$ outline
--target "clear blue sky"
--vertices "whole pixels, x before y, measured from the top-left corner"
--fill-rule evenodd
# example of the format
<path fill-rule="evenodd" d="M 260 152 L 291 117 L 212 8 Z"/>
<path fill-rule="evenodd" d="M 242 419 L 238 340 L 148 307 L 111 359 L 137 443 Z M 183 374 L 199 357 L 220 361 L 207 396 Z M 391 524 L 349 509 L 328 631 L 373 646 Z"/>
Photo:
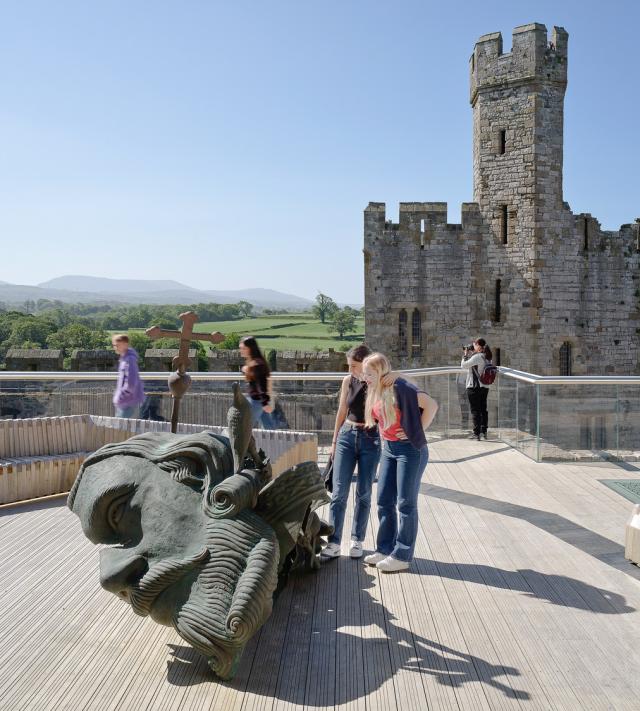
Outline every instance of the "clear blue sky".
<path fill-rule="evenodd" d="M 319 289 L 341 301 L 363 302 L 362 213 L 369 201 L 386 201 L 388 215 L 396 220 L 399 201 L 423 200 L 448 201 L 450 222 L 459 220 L 460 202 L 472 200 L 471 155 L 471 111 L 468 101 L 468 58 L 479 35 L 501 30 L 508 51 L 513 27 L 533 21 L 564 26 L 569 31 L 569 75 L 565 119 L 565 198 L 575 212 L 590 211 L 609 230 L 640 216 L 640 52 L 638 48 L 639 2 L 431 2 L 415 0 L 172 1 L 25 2 L 0 4 L 0 232 L 3 244 L 0 279 L 29 285 L 68 273 L 124 278 L 173 278 L 200 288 L 270 287 L 313 298 Z"/>

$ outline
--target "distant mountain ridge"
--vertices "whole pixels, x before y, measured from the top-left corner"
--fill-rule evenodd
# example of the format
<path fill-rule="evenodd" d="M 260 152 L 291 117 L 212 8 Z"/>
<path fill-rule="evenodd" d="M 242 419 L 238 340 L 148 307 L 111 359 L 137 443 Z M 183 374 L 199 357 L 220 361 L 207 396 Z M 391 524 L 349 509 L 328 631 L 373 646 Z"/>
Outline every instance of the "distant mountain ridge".
<path fill-rule="evenodd" d="M 68 275 L 49 280 L 36 286 L 12 284 L 0 281 L 0 302 L 13 303 L 42 299 L 58 300 L 68 303 L 113 303 L 188 304 L 201 302 L 232 303 L 244 300 L 259 308 L 307 309 L 315 303 L 308 299 L 270 289 L 256 288 L 233 290 L 199 290 L 172 280 L 111 279 L 81 275 Z"/>
<path fill-rule="evenodd" d="M 163 291 L 199 291 L 176 281 L 170 280 L 152 280 L 118 279 L 77 275 L 65 275 L 36 285 L 41 288 L 46 288 L 95 293 L 129 293 Z"/>

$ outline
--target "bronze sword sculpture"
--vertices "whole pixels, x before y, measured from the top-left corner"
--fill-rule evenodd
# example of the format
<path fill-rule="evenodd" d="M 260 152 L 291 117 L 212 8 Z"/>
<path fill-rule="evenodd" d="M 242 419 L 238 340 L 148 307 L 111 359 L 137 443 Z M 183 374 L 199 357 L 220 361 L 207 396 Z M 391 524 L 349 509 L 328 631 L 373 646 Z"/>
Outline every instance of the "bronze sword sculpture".
<path fill-rule="evenodd" d="M 171 373 L 168 379 L 168 384 L 173 399 L 171 421 L 171 432 L 176 434 L 178 421 L 180 401 L 191 385 L 191 378 L 186 371 L 190 363 L 189 354 L 189 347 L 192 340 L 208 341 L 212 343 L 221 343 L 225 337 L 221 332 L 217 331 L 208 334 L 193 332 L 193 325 L 200 319 L 194 311 L 189 311 L 178 315 L 184 327 L 180 330 L 168 330 L 162 329 L 158 326 L 153 326 L 145 331 L 146 335 L 155 340 L 161 338 L 179 338 L 180 342 L 178 355 L 173 358 L 172 365 L 175 371 Z"/>

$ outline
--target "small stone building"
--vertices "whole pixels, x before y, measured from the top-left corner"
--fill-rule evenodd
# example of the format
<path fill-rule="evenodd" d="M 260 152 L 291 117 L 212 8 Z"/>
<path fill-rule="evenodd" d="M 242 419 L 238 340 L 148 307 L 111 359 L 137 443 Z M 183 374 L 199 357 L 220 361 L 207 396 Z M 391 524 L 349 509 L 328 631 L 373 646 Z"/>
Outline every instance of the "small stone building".
<path fill-rule="evenodd" d="M 180 350 L 176 349 L 164 348 L 166 349 L 146 349 L 145 354 L 144 363 L 146 371 L 155 372 L 162 372 L 160 371 L 170 372 L 174 370 L 172 362 L 173 358 L 177 356 Z M 196 349 L 190 349 L 188 353 L 190 364 L 189 369 L 193 371 L 197 371 L 197 353 Z"/>
<path fill-rule="evenodd" d="M 117 369 L 119 356 L 115 351 L 108 349 L 83 350 L 76 349 L 72 351 L 71 360 L 71 371 L 94 372 L 98 372 L 113 371 Z"/>
<path fill-rule="evenodd" d="M 58 371 L 63 370 L 63 351 L 59 349 L 24 349 L 10 348 L 5 357 L 6 369 L 17 371 Z"/>

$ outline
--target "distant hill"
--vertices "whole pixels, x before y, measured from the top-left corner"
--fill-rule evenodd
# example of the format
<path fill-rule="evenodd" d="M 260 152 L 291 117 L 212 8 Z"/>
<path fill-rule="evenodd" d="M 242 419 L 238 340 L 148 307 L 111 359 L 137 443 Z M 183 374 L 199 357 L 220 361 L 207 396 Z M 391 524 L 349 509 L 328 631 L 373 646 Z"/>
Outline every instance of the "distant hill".
<path fill-rule="evenodd" d="M 65 290 L 41 288 L 36 286 L 26 285 L 16 285 L 5 282 L 0 284 L 0 301 L 11 304 L 21 303 L 27 300 L 49 299 L 50 300 L 59 300 L 66 303 L 103 303 L 107 302 L 120 303 L 126 303 L 127 300 L 120 298 L 116 295 L 100 298 L 95 294 L 84 292 L 78 292 Z"/>
<path fill-rule="evenodd" d="M 228 299 L 232 303 L 236 303 L 242 299 L 256 305 L 265 305 L 269 304 L 273 307 L 292 308 L 310 308 L 315 302 L 305 298 L 273 290 L 261 288 L 248 289 L 225 291 L 206 291 L 215 301 L 223 298 Z"/>
<path fill-rule="evenodd" d="M 135 303 L 168 304 L 178 303 L 187 304 L 201 302 L 232 303 L 245 300 L 260 308 L 308 309 L 313 304 L 311 300 L 274 290 L 257 288 L 225 291 L 209 290 L 198 290 L 173 280 L 149 280 L 111 279 L 79 275 L 70 275 L 53 279 L 36 286 L 11 284 L 0 281 L 0 301 L 7 303 L 19 303 L 28 300 L 48 299 L 62 301 L 68 303 Z"/>
<path fill-rule="evenodd" d="M 145 280 L 104 278 L 80 275 L 68 275 L 55 278 L 37 285 L 39 287 L 74 291 L 98 293 L 125 293 L 171 291 L 185 292 L 197 290 L 173 280 Z"/>

